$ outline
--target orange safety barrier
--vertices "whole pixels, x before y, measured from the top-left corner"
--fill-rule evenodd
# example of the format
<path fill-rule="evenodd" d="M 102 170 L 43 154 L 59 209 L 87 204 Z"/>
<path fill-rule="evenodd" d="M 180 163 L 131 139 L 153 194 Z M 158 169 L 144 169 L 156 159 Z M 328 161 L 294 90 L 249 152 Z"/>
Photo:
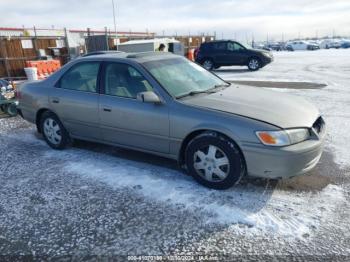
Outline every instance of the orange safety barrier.
<path fill-rule="evenodd" d="M 36 67 L 37 69 L 38 78 L 41 79 L 45 78 L 59 69 L 60 69 L 61 65 L 60 61 L 58 60 L 37 60 L 35 61 L 26 61 L 26 67 Z"/>
<path fill-rule="evenodd" d="M 188 59 L 192 61 L 194 61 L 195 60 L 194 55 L 194 53 L 195 49 L 189 49 L 187 56 Z"/>

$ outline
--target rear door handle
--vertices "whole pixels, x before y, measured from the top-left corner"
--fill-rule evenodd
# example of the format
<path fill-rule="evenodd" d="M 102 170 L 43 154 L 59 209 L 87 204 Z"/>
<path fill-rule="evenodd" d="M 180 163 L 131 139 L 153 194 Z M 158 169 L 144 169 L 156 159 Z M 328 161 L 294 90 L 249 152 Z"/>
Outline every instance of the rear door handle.
<path fill-rule="evenodd" d="M 109 108 L 103 108 L 103 111 L 108 112 L 110 112 L 113 111 Z"/>
<path fill-rule="evenodd" d="M 51 99 L 52 103 L 54 103 L 58 104 L 59 102 L 59 98 L 53 98 Z"/>

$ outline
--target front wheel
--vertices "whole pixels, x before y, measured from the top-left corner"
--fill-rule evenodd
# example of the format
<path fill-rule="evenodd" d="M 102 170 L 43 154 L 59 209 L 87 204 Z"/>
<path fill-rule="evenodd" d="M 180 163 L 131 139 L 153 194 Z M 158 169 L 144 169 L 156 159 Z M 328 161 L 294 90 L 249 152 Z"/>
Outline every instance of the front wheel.
<path fill-rule="evenodd" d="M 185 155 L 187 169 L 190 175 L 199 183 L 209 188 L 218 189 L 227 189 L 238 183 L 246 171 L 244 160 L 236 144 L 231 141 L 230 140 L 215 133 L 209 132 L 211 133 L 203 133 L 192 140 L 188 145 L 186 149 L 186 157 Z"/>
<path fill-rule="evenodd" d="M 248 69 L 252 71 L 255 71 L 260 69 L 261 67 L 261 63 L 259 59 L 257 58 L 251 58 L 248 62 Z"/>
<path fill-rule="evenodd" d="M 56 115 L 49 111 L 42 114 L 40 125 L 41 129 L 44 138 L 47 143 L 51 148 L 56 149 L 63 149 L 69 144 L 70 140 L 69 134 L 68 133 Z"/>

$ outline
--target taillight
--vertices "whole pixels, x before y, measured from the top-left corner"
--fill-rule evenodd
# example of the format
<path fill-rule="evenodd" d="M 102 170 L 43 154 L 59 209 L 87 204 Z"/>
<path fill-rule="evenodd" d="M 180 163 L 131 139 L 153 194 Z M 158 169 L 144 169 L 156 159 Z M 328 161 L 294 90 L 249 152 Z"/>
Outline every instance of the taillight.
<path fill-rule="evenodd" d="M 194 51 L 194 58 L 197 58 L 197 56 L 199 52 L 199 48 L 196 48 Z"/>

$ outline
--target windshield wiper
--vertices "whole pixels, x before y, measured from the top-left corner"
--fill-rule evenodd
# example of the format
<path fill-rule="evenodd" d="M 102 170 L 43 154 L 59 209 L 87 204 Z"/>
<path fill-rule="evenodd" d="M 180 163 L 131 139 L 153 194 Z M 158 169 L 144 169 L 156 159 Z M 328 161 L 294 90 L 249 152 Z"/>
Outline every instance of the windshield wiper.
<path fill-rule="evenodd" d="M 198 94 L 206 93 L 208 94 L 213 93 L 215 92 L 211 90 L 213 89 L 208 89 L 210 90 L 204 90 L 198 91 L 200 90 L 195 91 L 191 91 L 187 93 L 180 95 L 175 98 L 180 99 L 184 97 L 197 95 Z"/>
<path fill-rule="evenodd" d="M 230 82 L 224 82 L 227 84 L 219 84 L 214 86 L 214 88 L 219 88 L 223 87 L 224 88 L 228 87 L 232 85 Z"/>
<path fill-rule="evenodd" d="M 230 86 L 232 84 L 227 82 L 226 86 L 225 84 L 223 84 L 215 85 L 215 86 L 209 89 L 205 90 L 201 90 L 191 91 L 187 93 L 177 96 L 176 99 L 180 99 L 189 96 L 193 96 L 199 94 L 204 94 L 202 93 L 210 94 L 214 93 L 218 91 L 217 89 L 220 88 L 221 91 L 223 89 Z"/>

